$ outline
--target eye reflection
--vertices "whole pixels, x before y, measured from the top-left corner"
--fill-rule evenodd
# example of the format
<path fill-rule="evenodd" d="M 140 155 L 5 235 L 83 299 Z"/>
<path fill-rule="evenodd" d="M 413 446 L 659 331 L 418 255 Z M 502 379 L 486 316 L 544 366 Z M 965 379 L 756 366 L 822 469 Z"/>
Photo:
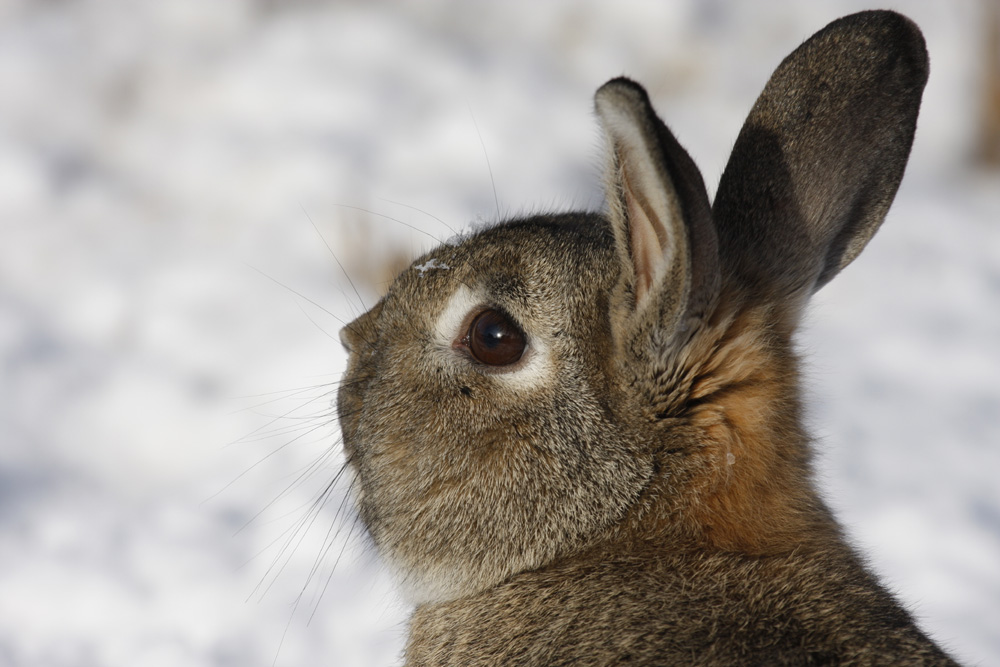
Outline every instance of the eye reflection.
<path fill-rule="evenodd" d="M 490 309 L 482 312 L 473 319 L 466 338 L 469 350 L 474 358 L 481 363 L 492 366 L 503 366 L 513 364 L 521 358 L 526 347 L 526 337 L 522 330 L 505 315 L 499 311 Z"/>

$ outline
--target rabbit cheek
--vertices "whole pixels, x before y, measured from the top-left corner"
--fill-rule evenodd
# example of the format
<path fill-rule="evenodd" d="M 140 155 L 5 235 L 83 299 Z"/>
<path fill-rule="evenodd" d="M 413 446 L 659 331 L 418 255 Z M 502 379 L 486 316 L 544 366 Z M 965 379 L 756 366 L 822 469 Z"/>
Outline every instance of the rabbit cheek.
<path fill-rule="evenodd" d="M 411 601 L 418 603 L 451 599 L 494 585 L 516 572 L 539 567 L 560 555 L 581 549 L 622 516 L 628 498 L 635 497 L 644 477 L 635 461 L 614 454 L 615 433 L 611 427 L 581 432 L 575 426 L 588 412 L 592 422 L 599 409 L 582 396 L 569 397 L 557 388 L 534 393 L 534 409 L 519 402 L 516 392 L 497 392 L 496 379 L 475 387 L 495 404 L 479 406 L 486 414 L 471 418 L 456 407 L 467 400 L 454 390 L 452 400 L 442 400 L 434 416 L 425 415 L 420 426 L 417 407 L 402 424 L 365 441 L 359 470 L 363 495 L 362 514 L 383 557 L 396 572 Z M 556 442 L 575 442 L 571 450 L 560 447 Z M 551 420 L 554 412 L 561 414 L 563 423 Z"/>

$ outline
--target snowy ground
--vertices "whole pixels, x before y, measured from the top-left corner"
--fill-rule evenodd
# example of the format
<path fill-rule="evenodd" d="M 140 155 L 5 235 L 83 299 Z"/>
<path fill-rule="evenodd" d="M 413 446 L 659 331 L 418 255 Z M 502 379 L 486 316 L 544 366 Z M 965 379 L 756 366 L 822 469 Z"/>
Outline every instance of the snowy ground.
<path fill-rule="evenodd" d="M 833 18 L 866 7 L 859 2 L 796 3 L 776 1 L 383 3 L 134 1 L 43 2 L 7 0 L 0 10 L 0 666 L 378 665 L 397 661 L 407 610 L 358 538 L 337 487 L 316 515 L 309 509 L 339 465 L 330 393 L 344 359 L 334 334 L 359 302 L 308 219 L 313 219 L 371 304 L 381 275 L 370 267 L 416 252 L 471 221 L 497 216 L 482 135 L 503 213 L 600 205 L 591 94 L 605 79 L 624 72 L 646 83 L 663 115 L 714 184 L 746 112 L 775 64 L 803 39 Z M 970 169 L 980 20 L 976 1 L 895 3 L 924 27 L 934 63 L 910 169 L 887 223 L 859 260 L 819 295 L 799 343 L 809 360 L 810 418 L 819 441 L 822 486 L 855 540 L 930 632 L 966 663 L 1000 665 L 1000 256 L 1000 174 Z M 300 520 L 311 527 L 300 542 L 294 530 Z"/>

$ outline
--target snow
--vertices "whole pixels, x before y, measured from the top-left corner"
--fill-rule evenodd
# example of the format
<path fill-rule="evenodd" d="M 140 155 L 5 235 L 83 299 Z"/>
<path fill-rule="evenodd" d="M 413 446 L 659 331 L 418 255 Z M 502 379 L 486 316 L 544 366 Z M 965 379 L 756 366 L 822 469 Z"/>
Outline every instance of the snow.
<path fill-rule="evenodd" d="M 865 8 L 860 2 L 794 3 L 786 1 L 576 2 L 234 2 L 86 0 L 72 3 L 9 0 L 0 10 L 0 446 L 0 666 L 378 665 L 398 662 L 408 610 L 360 533 L 341 481 L 324 496 L 340 465 L 332 403 L 344 356 L 336 331 L 365 308 L 396 265 L 460 230 L 514 214 L 601 204 L 599 143 L 591 96 L 603 81 L 625 72 L 641 82 L 714 188 L 743 118 L 771 70 L 799 42 L 837 16 Z M 817 439 L 819 481 L 850 535 L 929 632 L 968 664 L 1000 664 L 1000 220 L 1000 174 L 970 168 L 979 68 L 980 3 L 915 0 L 896 4 L 925 30 L 933 65 L 910 167 L 885 226 L 858 260 L 816 297 L 798 343 L 807 358 L 809 420 Z"/>
<path fill-rule="evenodd" d="M 448 264 L 441 262 L 434 258 L 432 258 L 422 264 L 416 264 L 413 268 L 419 272 L 419 276 L 422 278 L 427 271 L 432 270 L 448 270 L 451 268 Z"/>

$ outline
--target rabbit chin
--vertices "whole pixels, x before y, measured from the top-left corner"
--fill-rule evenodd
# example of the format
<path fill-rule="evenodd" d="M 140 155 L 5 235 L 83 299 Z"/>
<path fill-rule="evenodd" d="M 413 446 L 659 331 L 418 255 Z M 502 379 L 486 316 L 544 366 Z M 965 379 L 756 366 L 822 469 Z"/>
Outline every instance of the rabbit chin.
<path fill-rule="evenodd" d="M 397 583 L 397 591 L 405 601 L 415 606 L 420 604 L 442 602 L 454 599 L 471 592 L 471 588 L 458 577 L 454 576 L 454 567 L 450 577 L 447 573 L 447 569 L 441 565 L 428 569 L 411 567 L 393 554 L 392 550 L 381 544 L 374 534 L 369 533 L 369 537 L 373 542 L 381 562 L 390 575 Z M 362 507 L 365 499 L 363 491 L 359 484 L 352 484 L 352 495 L 356 507 Z"/>
<path fill-rule="evenodd" d="M 468 592 L 467 586 L 463 586 L 454 576 L 450 576 L 439 567 L 431 571 L 410 569 L 390 559 L 386 559 L 388 567 L 399 585 L 399 591 L 403 599 L 414 606 L 425 604 L 446 602 L 460 597 Z"/>
<path fill-rule="evenodd" d="M 409 567 L 390 554 L 382 554 L 387 569 L 398 583 L 398 590 L 404 600 L 414 606 L 448 602 L 481 591 L 497 584 L 511 576 L 511 572 L 488 572 L 470 563 L 463 564 L 453 563 L 436 563 L 429 566 L 422 564 L 418 567 Z M 474 570 L 471 574 L 468 569 Z"/>

